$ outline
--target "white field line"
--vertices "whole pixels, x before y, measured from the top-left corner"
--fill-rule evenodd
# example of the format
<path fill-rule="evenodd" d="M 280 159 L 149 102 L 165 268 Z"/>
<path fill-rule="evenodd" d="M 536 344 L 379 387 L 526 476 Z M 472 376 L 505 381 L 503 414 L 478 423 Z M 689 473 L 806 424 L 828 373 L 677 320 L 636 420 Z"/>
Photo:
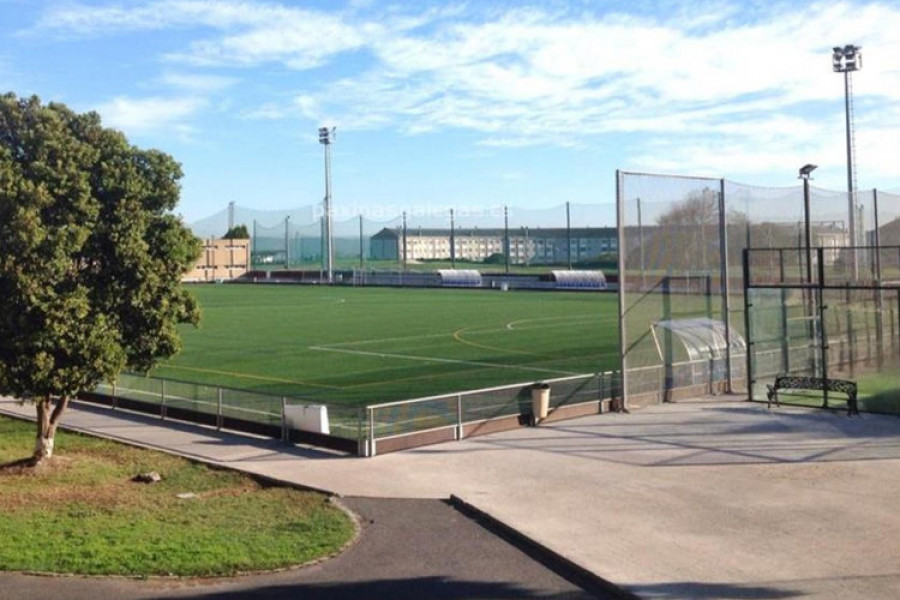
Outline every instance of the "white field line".
<path fill-rule="evenodd" d="M 392 358 L 433 363 L 440 363 L 468 365 L 482 367 L 489 367 L 558 374 L 563 375 L 579 375 L 580 373 L 569 371 L 536 367 L 510 365 L 495 363 L 443 358 L 365 351 L 322 346 L 311 346 L 307 348 L 312 350 L 378 357 L 381 358 Z"/>
<path fill-rule="evenodd" d="M 534 324 L 524 327 L 519 326 L 520 324 L 531 323 L 538 321 L 554 321 L 578 319 L 571 324 L 578 325 L 588 323 L 595 323 L 616 322 L 618 318 L 602 319 L 585 319 L 593 315 L 565 315 L 567 316 L 543 317 L 516 320 L 507 323 L 502 327 L 483 329 L 467 330 L 466 335 L 477 335 L 515 330 L 520 331 L 528 329 L 535 329 L 553 327 L 558 327 L 558 323 L 552 322 Z M 422 340 L 433 338 L 452 337 L 454 332 L 444 333 L 426 334 L 418 335 L 339 342 L 317 346 L 316 349 L 331 348 L 338 348 L 342 346 L 352 346 L 374 344 L 389 342 Z"/>
<path fill-rule="evenodd" d="M 511 331 L 519 331 L 552 327 L 559 327 L 558 321 L 563 321 L 565 325 L 599 324 L 616 322 L 618 318 L 597 319 L 595 315 L 565 315 L 567 316 L 545 317 L 522 319 L 509 322 L 505 325 L 505 329 Z M 499 331 L 501 330 L 487 330 L 483 331 L 475 331 L 470 333 L 479 333 Z M 521 325 L 527 325 L 522 328 Z"/>

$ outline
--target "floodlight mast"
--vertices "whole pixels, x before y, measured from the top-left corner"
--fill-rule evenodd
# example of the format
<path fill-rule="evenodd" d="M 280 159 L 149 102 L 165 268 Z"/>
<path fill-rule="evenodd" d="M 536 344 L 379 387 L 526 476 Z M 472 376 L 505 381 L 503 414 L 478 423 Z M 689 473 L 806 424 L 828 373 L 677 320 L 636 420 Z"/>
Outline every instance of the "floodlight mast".
<path fill-rule="evenodd" d="M 847 163 L 848 209 L 849 213 L 848 226 L 850 230 L 850 246 L 855 248 L 858 244 L 856 218 L 857 208 L 856 195 L 854 143 L 852 107 L 851 73 L 862 68 L 861 47 L 849 44 L 842 47 L 834 47 L 832 59 L 833 72 L 844 73 L 846 141 Z M 855 281 L 858 277 L 858 265 L 857 254 L 855 249 L 851 251 L 852 257 L 852 276 Z"/>
<path fill-rule="evenodd" d="M 324 258 L 326 277 L 326 282 L 329 284 L 333 283 L 333 238 L 332 229 L 333 223 L 331 201 L 331 179 L 330 156 L 330 147 L 335 138 L 336 127 L 322 127 L 318 128 L 319 142 L 324 145 L 325 165 L 324 229 L 325 245 L 325 254 Z"/>

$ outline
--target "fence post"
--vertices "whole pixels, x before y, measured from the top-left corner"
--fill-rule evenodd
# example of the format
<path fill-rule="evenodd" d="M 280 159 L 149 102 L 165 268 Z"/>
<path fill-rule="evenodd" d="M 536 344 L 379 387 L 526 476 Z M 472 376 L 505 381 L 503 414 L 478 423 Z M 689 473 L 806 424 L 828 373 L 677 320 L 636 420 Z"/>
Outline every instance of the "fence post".
<path fill-rule="evenodd" d="M 117 408 L 117 396 L 116 383 L 114 380 L 112 383 L 112 390 L 111 409 L 114 410 Z"/>
<path fill-rule="evenodd" d="M 462 418 L 462 394 L 457 394 L 456 401 L 457 399 L 457 405 L 456 409 L 457 415 L 457 422 L 456 439 L 461 440 L 464 436 L 464 432 Z"/>
<path fill-rule="evenodd" d="M 369 449 L 368 456 L 373 458 L 376 454 L 375 424 L 374 421 L 374 409 L 368 407 L 369 443 Z"/>
<path fill-rule="evenodd" d="M 824 252 L 822 247 L 816 248 L 818 265 L 817 287 L 816 291 L 818 307 L 818 311 L 822 368 L 821 375 L 823 379 L 828 379 L 828 341 L 827 332 L 825 328 L 825 321 L 826 317 L 825 313 L 824 298 L 825 273 L 824 268 Z M 823 391 L 823 408 L 828 408 L 829 404 L 829 392 L 826 384 Z M 851 343 L 851 353 L 852 351 L 852 341 Z M 848 328 L 848 331 L 853 330 Z"/>
<path fill-rule="evenodd" d="M 164 378 L 161 382 L 161 419 L 165 421 L 166 415 L 166 381 Z"/>
<path fill-rule="evenodd" d="M 367 447 L 364 442 L 365 442 L 363 432 L 364 408 L 360 406 L 357 409 L 357 456 L 367 456 Z"/>
<path fill-rule="evenodd" d="M 725 180 L 720 178 L 719 201 L 720 221 L 719 225 L 720 247 L 720 283 L 719 292 L 722 302 L 722 309 L 724 314 L 725 338 L 726 345 L 725 352 L 725 363 L 726 393 L 733 393 L 734 387 L 732 363 L 733 359 L 732 352 L 731 306 L 728 232 L 726 215 Z"/>
<path fill-rule="evenodd" d="M 222 412 L 223 404 L 223 391 L 221 387 L 217 387 L 217 405 L 216 426 L 217 430 L 221 430 L 223 423 L 223 416 Z"/>
<path fill-rule="evenodd" d="M 598 405 L 598 413 L 602 413 L 603 387 L 604 376 L 603 372 L 598 372 L 596 376 L 597 376 Z"/>
<path fill-rule="evenodd" d="M 753 331 L 751 325 L 751 309 L 753 306 L 749 292 L 751 282 L 749 270 L 750 260 L 749 254 L 750 249 L 745 247 L 742 251 L 742 262 L 744 313 L 744 330 L 746 338 L 745 361 L 745 379 L 747 391 L 747 399 L 752 401 L 754 398 L 754 381 L 753 358 L 754 348 Z M 783 345 L 782 353 L 786 352 L 786 346 Z M 780 249 L 779 251 L 779 258 L 783 258 Z M 783 283 L 784 277 L 782 272 L 781 279 Z M 779 261 L 783 266 L 783 260 Z"/>
<path fill-rule="evenodd" d="M 288 442 L 288 428 L 286 418 L 286 413 L 287 399 L 284 395 L 281 398 L 281 413 L 282 435 L 282 441 Z"/>

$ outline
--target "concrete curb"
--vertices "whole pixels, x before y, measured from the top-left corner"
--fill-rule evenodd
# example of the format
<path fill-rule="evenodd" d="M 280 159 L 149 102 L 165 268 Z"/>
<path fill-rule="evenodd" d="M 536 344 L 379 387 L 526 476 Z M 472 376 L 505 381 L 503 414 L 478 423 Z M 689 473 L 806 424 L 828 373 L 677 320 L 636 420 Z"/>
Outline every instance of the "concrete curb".
<path fill-rule="evenodd" d="M 447 502 L 463 514 L 475 520 L 486 529 L 517 547 L 529 556 L 557 574 L 588 592 L 602 598 L 614 598 L 618 600 L 642 600 L 639 596 L 605 579 L 529 537 L 497 518 L 456 495 L 452 495 Z"/>

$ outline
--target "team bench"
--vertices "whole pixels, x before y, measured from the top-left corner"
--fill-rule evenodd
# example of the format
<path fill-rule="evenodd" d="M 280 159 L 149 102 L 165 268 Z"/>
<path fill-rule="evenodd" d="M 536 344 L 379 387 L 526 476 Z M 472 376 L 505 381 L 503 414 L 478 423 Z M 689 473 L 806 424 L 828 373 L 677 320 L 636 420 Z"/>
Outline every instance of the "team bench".
<path fill-rule="evenodd" d="M 857 386 L 856 381 L 807 376 L 777 375 L 773 384 L 767 384 L 768 407 L 770 407 L 774 398 L 776 406 L 780 406 L 778 395 L 778 390 L 804 390 L 838 392 L 846 394 L 848 398 L 848 415 L 859 414 L 857 399 Z"/>

